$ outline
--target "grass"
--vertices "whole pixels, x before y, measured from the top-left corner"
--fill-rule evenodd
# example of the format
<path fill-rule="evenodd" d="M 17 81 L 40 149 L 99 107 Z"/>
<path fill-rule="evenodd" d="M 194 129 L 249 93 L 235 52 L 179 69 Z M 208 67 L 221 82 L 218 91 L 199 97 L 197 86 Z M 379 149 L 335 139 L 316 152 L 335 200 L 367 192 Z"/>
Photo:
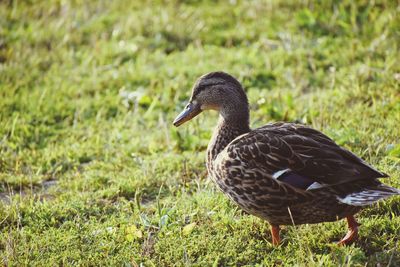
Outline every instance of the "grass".
<path fill-rule="evenodd" d="M 190 95 L 190 87 L 198 76 L 212 70 L 224 70 L 234 75 L 244 84 L 250 100 L 253 127 L 280 120 L 298 121 L 312 125 L 392 177 L 384 183 L 400 187 L 400 55 L 400 7 L 396 1 L 249 1 L 58 1 L 7 1 L 0 4 L 0 266 L 76 265 L 89 266 L 183 266 L 272 265 L 325 266 L 400 266 L 400 197 L 395 197 L 366 209 L 357 216 L 362 224 L 359 242 L 349 247 L 339 247 L 333 244 L 346 233 L 345 221 L 289 227 L 282 230 L 283 245 L 275 249 L 271 244 L 267 223 L 243 213 L 209 182 L 204 164 L 205 150 L 217 117 L 215 113 L 203 115 L 176 130 L 171 123 Z"/>

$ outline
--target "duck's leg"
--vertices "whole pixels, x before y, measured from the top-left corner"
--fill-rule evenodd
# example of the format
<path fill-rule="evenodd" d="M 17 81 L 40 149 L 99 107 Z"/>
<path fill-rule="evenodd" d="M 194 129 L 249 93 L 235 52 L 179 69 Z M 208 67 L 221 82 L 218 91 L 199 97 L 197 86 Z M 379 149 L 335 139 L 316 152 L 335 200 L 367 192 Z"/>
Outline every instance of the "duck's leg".
<path fill-rule="evenodd" d="M 341 245 L 348 245 L 354 242 L 358 237 L 358 227 L 359 225 L 355 219 L 353 215 L 346 217 L 348 223 L 349 229 L 345 237 L 340 240 L 338 244 Z"/>
<path fill-rule="evenodd" d="M 271 225 L 271 229 L 272 243 L 274 246 L 278 246 L 280 242 L 280 237 L 279 232 L 280 234 L 280 229 L 279 225 Z"/>

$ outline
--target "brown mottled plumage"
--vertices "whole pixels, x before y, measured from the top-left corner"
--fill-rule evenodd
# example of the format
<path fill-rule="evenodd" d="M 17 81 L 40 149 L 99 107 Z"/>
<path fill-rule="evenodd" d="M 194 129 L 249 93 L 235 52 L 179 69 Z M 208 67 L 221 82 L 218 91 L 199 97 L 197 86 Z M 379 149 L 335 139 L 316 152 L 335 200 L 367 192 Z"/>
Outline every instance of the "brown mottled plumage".
<path fill-rule="evenodd" d="M 279 225 L 287 225 L 324 222 L 347 218 L 350 230 L 340 243 L 345 244 L 351 243 L 357 236 L 357 223 L 353 217 L 362 207 L 393 195 L 400 194 L 399 190 L 380 183 L 377 178 L 388 176 L 375 169 L 352 153 L 340 147 L 332 140 L 322 133 L 304 125 L 283 122 L 269 124 L 253 130 L 249 129 L 249 113 L 247 97 L 239 82 L 228 74 L 221 72 L 213 72 L 200 77 L 194 86 L 192 96 L 184 111 L 175 120 L 173 125 L 178 126 L 208 109 L 219 110 L 220 118 L 207 150 L 207 167 L 209 175 L 223 192 L 248 213 L 267 220 L 272 226 L 271 232 L 274 245 L 279 243 Z"/>

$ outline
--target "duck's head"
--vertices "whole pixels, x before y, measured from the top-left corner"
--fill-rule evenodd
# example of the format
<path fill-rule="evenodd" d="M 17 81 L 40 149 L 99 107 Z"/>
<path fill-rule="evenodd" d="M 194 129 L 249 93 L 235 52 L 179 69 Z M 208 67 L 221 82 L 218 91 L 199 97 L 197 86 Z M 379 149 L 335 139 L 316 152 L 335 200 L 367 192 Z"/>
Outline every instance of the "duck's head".
<path fill-rule="evenodd" d="M 217 110 L 226 122 L 248 124 L 249 111 L 248 110 L 248 102 L 247 97 L 240 83 L 235 78 L 228 74 L 223 72 L 211 72 L 200 77 L 196 82 L 193 87 L 191 98 L 185 108 L 175 119 L 173 125 L 178 126 L 190 120 L 205 110 Z"/>

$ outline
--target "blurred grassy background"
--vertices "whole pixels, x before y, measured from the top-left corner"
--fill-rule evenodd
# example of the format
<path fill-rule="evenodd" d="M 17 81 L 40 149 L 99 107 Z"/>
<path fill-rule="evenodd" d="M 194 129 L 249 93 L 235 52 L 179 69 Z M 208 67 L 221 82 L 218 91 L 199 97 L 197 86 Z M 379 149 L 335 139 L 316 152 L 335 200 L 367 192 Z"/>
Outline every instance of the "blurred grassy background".
<path fill-rule="evenodd" d="M 276 248 L 271 247 L 268 225 L 259 219 L 243 214 L 208 181 L 204 165 L 205 149 L 218 115 L 202 116 L 176 130 L 170 123 L 190 96 L 190 88 L 197 77 L 209 71 L 224 70 L 236 76 L 243 84 L 249 96 L 254 127 L 277 120 L 298 121 L 315 126 L 392 177 L 383 182 L 399 187 L 400 167 L 400 5 L 398 1 L 199 1 L 60 1 L 9 1 L 0 2 L 0 264 L 11 266 L 75 265 L 178 266 L 274 265 L 327 266 L 400 265 L 399 239 L 400 233 L 400 198 L 394 198 L 367 209 L 360 214 L 361 238 L 354 246 L 342 248 L 332 244 L 346 232 L 344 222 L 288 227 L 282 232 L 283 246 Z"/>

